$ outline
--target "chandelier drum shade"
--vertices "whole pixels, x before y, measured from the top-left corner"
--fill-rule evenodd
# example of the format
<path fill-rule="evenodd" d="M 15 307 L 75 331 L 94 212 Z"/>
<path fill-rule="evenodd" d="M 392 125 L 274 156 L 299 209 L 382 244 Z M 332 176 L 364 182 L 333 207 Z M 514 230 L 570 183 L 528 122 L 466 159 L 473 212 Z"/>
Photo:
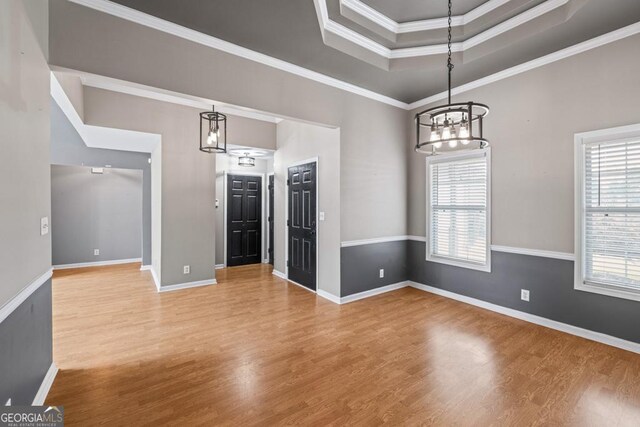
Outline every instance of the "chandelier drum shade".
<path fill-rule="evenodd" d="M 425 110 L 416 114 L 415 118 L 416 124 L 416 142 L 415 151 L 429 155 L 436 155 L 442 152 L 479 149 L 483 149 L 489 147 L 489 142 L 483 135 L 483 121 L 489 112 L 489 107 L 484 104 L 473 102 L 467 102 L 451 103 L 451 79 L 454 66 L 451 59 L 451 20 L 452 0 L 448 0 L 448 58 L 447 62 L 448 78 L 448 103 Z"/>
<path fill-rule="evenodd" d="M 211 111 L 200 112 L 200 150 L 206 153 L 227 153 L 227 131 L 226 133 L 227 116 L 221 113 L 215 111 L 215 106 L 213 106 Z"/>
<path fill-rule="evenodd" d="M 249 156 L 249 153 L 245 153 L 245 155 L 238 158 L 238 166 L 245 167 L 254 167 L 255 165 L 255 158 Z"/>

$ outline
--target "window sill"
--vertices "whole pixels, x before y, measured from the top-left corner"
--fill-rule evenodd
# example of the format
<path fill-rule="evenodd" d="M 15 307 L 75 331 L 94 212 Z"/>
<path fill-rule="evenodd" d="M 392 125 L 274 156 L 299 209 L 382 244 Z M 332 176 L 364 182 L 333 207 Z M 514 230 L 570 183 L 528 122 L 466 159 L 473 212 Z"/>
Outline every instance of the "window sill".
<path fill-rule="evenodd" d="M 454 259 L 435 256 L 431 256 L 427 255 L 426 261 L 431 262 L 443 264 L 468 269 L 491 273 L 491 261 L 489 258 L 486 264 L 478 264 L 456 260 Z"/>
<path fill-rule="evenodd" d="M 613 297 L 637 301 L 640 301 L 640 293 L 618 289 L 614 289 L 590 284 L 586 284 L 581 281 L 574 284 L 574 289 L 581 291 L 599 294 Z"/>

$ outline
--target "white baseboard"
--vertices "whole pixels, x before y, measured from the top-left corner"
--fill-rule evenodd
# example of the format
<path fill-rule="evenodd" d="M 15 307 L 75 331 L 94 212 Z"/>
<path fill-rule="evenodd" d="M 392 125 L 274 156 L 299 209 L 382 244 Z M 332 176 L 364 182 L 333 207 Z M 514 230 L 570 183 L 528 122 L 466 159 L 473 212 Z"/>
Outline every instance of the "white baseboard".
<path fill-rule="evenodd" d="M 34 399 L 32 405 L 37 406 L 44 405 L 45 400 L 57 374 L 58 370 L 57 366 L 53 362 L 49 368 Z"/>
<path fill-rule="evenodd" d="M 215 269 L 221 269 L 225 268 L 225 264 L 216 264 L 215 267 Z"/>
<path fill-rule="evenodd" d="M 143 265 L 140 267 L 140 271 L 150 271 L 152 268 L 152 266 L 150 265 Z"/>
<path fill-rule="evenodd" d="M 52 277 L 53 270 L 49 268 L 49 270 L 37 278 L 14 297 L 6 303 L 0 307 L 0 323 L 2 322 L 17 308 L 48 280 Z"/>
<path fill-rule="evenodd" d="M 381 294 L 403 288 L 409 286 L 408 281 L 404 281 L 393 284 L 388 285 L 359 293 L 346 296 L 340 298 L 340 304 L 344 304 L 359 300 Z"/>
<path fill-rule="evenodd" d="M 179 284 L 169 285 L 159 287 L 158 292 L 167 292 L 185 289 L 204 286 L 215 285 L 218 283 L 215 279 L 210 279 L 208 280 L 196 281 Z"/>
<path fill-rule="evenodd" d="M 275 269 L 273 269 L 272 274 L 282 279 L 287 280 L 287 278 L 285 274 Z"/>
<path fill-rule="evenodd" d="M 317 295 L 332 302 L 336 304 L 341 304 L 341 298 L 337 296 L 326 291 L 319 289 L 316 292 Z"/>
<path fill-rule="evenodd" d="M 68 264 L 58 265 L 54 265 L 52 269 L 56 270 L 91 267 L 104 266 L 123 264 L 140 262 L 143 260 L 140 258 L 135 258 L 131 259 L 124 259 L 103 261 Z"/>
<path fill-rule="evenodd" d="M 421 290 L 452 299 L 492 311 L 532 323 L 601 343 L 640 354 L 640 344 L 625 340 L 619 338 L 567 324 L 524 312 L 508 308 L 434 287 L 414 282 L 409 281 L 409 286 Z"/>

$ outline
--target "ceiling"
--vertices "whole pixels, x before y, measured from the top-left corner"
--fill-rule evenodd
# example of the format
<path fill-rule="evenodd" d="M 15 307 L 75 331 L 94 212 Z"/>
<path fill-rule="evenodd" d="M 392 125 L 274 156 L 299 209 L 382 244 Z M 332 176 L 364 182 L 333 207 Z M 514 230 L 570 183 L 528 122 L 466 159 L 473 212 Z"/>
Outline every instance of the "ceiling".
<path fill-rule="evenodd" d="M 397 22 L 404 22 L 436 18 L 446 16 L 447 14 L 447 0 L 361 0 L 366 4 Z M 454 0 L 452 4 L 452 15 L 462 15 L 483 4 L 487 0 Z"/>
<path fill-rule="evenodd" d="M 446 27 L 398 34 L 386 29 L 345 5 L 349 4 L 375 11 L 374 15 L 385 18 L 381 22 L 402 23 L 425 20 L 430 25 L 446 15 L 447 0 L 180 0 L 113 0 L 118 3 L 183 26 L 408 103 L 439 93 L 446 89 L 446 56 L 439 50 L 446 39 Z M 640 21 L 640 1 L 633 0 L 453 0 L 453 15 L 460 17 L 454 32 L 455 47 L 453 85 L 457 86 L 483 77 Z M 467 41 L 478 35 L 482 37 L 495 31 L 497 25 L 519 20 L 524 13 L 530 14 L 536 8 L 546 7 L 549 11 L 506 32 L 474 46 L 466 46 Z M 382 47 L 373 49 L 354 46 L 351 40 L 341 40 L 327 29 L 346 28 L 346 34 L 355 34 L 364 45 Z M 488 9 L 493 3 L 501 6 L 468 23 L 462 24 L 462 16 L 470 12 Z M 405 52 L 419 51 L 419 55 L 400 58 L 385 58 L 386 53 L 395 49 Z M 326 7 L 326 22 L 333 22 L 323 26 L 321 7 Z"/>

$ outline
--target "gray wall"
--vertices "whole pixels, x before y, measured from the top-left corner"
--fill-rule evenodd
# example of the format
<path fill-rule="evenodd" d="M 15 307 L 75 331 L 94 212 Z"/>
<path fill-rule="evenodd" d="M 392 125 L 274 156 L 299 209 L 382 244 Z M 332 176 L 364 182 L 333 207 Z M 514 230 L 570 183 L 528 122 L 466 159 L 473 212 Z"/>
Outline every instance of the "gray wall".
<path fill-rule="evenodd" d="M 339 127 L 341 139 L 340 163 L 333 166 L 340 169 L 341 240 L 353 240 L 406 234 L 406 166 L 407 158 L 405 150 L 409 142 L 405 110 L 385 104 L 198 44 L 62 0 L 54 0 L 51 4 L 51 62 L 56 65 L 216 100 L 272 113 L 282 116 Z M 179 170 L 186 170 L 188 165 L 180 165 Z M 85 98 L 85 115 L 89 114 Z M 164 157 L 165 162 L 173 161 Z"/>
<path fill-rule="evenodd" d="M 288 167 L 292 164 L 318 156 L 317 178 L 318 182 L 318 212 L 325 212 L 325 220 L 317 223 L 318 276 L 317 287 L 336 296 L 340 296 L 340 200 L 337 196 L 340 192 L 341 176 L 335 165 L 340 164 L 341 148 L 341 135 L 339 130 L 285 120 L 277 124 L 277 150 L 274 156 L 274 215 L 275 219 L 274 228 L 275 239 L 274 268 L 285 274 L 286 253 L 285 249 L 286 211 L 286 184 Z"/>
<path fill-rule="evenodd" d="M 142 171 L 110 168 L 105 168 L 103 174 L 93 174 L 90 167 L 51 165 L 52 231 L 52 253 L 53 265 L 59 265 L 129 259 L 141 258 L 142 246 L 142 190 L 143 184 Z M 94 249 L 99 249 L 99 256 L 94 256 Z"/>
<path fill-rule="evenodd" d="M 583 328 L 640 343 L 640 306 L 638 302 L 575 290 L 573 286 L 573 262 L 555 259 L 492 251 L 492 273 L 487 273 L 425 261 L 425 242 L 410 241 L 408 258 L 409 262 L 409 280 L 447 290 L 452 292 Z M 520 300 L 520 289 L 530 289 L 530 303 Z"/>
<path fill-rule="evenodd" d="M 85 88 L 84 106 L 86 124 L 161 134 L 162 139 L 161 148 L 152 154 L 152 168 L 161 163 L 161 185 L 159 197 L 153 197 L 153 203 L 161 203 L 161 266 L 159 271 L 154 260 L 154 268 L 159 275 L 162 285 L 169 285 L 213 279 L 215 263 L 215 198 L 216 156 L 203 153 L 198 149 L 199 134 L 198 119 L 200 109 L 92 88 Z M 275 124 L 229 115 L 229 143 L 245 145 L 247 141 L 256 141 L 257 146 L 274 146 Z M 191 274 L 183 275 L 183 265 L 191 265 Z"/>
<path fill-rule="evenodd" d="M 3 406 L 8 399 L 12 398 L 12 405 L 31 405 L 38 390 L 52 362 L 52 310 L 51 279 L 49 279 L 3 321 L 0 325 L 0 378 L 0 400 Z"/>
<path fill-rule="evenodd" d="M 103 149 L 87 147 L 78 133 L 56 102 L 51 98 L 51 164 L 102 167 L 110 164 L 113 168 L 141 170 L 143 183 L 142 194 L 143 201 L 142 208 L 142 265 L 151 265 L 152 253 L 151 183 L 151 166 L 149 162 L 150 155 L 145 153 Z M 60 264 L 54 260 L 54 264 Z"/>
<path fill-rule="evenodd" d="M 346 247 L 341 248 L 341 297 L 375 289 L 381 287 L 402 282 L 408 280 L 408 241 L 399 241 L 387 242 Z M 384 269 L 384 277 L 380 279 L 379 274 L 380 269 Z"/>
<path fill-rule="evenodd" d="M 638 78 L 640 74 L 640 35 L 636 35 L 536 69 L 454 96 L 454 101 L 472 100 L 485 103 L 492 109 L 485 122 L 485 134 L 492 146 L 492 244 L 497 245 L 573 253 L 574 237 L 574 133 L 640 123 L 640 86 Z M 425 236 L 425 157 L 409 150 L 409 235 Z M 413 114 L 418 110 L 412 112 L 406 125 L 413 130 Z"/>
<path fill-rule="evenodd" d="M 0 1 L 0 57 L 2 61 L 0 68 L 0 150 L 2 154 L 0 158 L 0 307 L 4 306 L 51 267 L 51 235 L 40 236 L 40 218 L 50 216 L 49 134 L 50 130 L 49 79 L 50 74 L 46 59 L 47 33 L 38 23 L 47 22 L 48 3 L 28 1 L 29 12 L 24 11 L 26 3 L 18 0 Z M 51 307 L 50 284 L 45 283 L 0 323 L 0 401 L 3 405 L 10 396 L 18 404 L 30 404 L 52 361 Z"/>

